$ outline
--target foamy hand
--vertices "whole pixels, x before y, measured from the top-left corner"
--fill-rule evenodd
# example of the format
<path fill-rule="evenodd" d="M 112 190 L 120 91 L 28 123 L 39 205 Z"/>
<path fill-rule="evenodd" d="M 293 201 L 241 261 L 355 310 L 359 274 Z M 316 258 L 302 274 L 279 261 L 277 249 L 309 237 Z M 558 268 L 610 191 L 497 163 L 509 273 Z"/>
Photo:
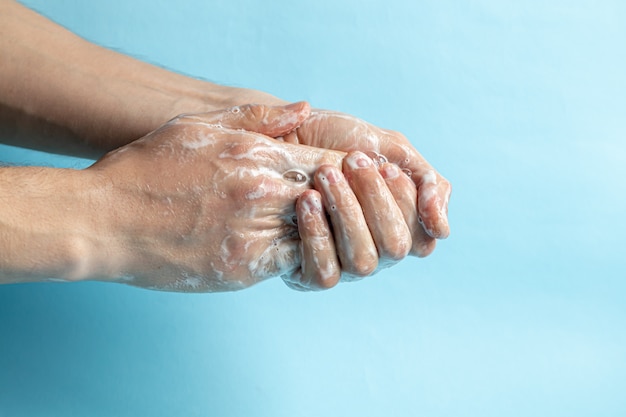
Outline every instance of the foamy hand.
<path fill-rule="evenodd" d="M 384 261 L 402 259 L 410 250 L 411 238 L 401 210 L 376 167 L 364 154 L 352 153 L 344 161 L 345 153 L 276 141 L 271 138 L 286 135 L 309 117 L 310 108 L 305 102 L 285 107 L 249 105 L 211 113 L 180 116 L 143 138 L 108 154 L 87 170 L 99 180 L 98 188 L 103 190 L 106 209 L 99 213 L 101 225 L 98 236 L 106 245 L 104 268 L 111 280 L 153 289 L 190 292 L 239 290 L 273 276 L 282 276 L 291 287 L 299 289 L 321 289 L 335 286 L 343 272 L 346 277 L 369 275 L 379 266 L 379 256 Z M 322 203 L 329 207 L 332 228 L 328 225 Z"/>
<path fill-rule="evenodd" d="M 283 138 L 285 142 L 303 144 L 322 148 L 339 150 L 344 152 L 361 151 L 371 156 L 375 162 L 379 164 L 381 172 L 392 169 L 387 163 L 394 164 L 410 177 L 414 184 L 411 192 L 401 179 L 391 179 L 386 182 L 401 207 L 412 233 L 412 254 L 421 257 L 429 254 L 435 249 L 435 239 L 445 239 L 450 233 L 447 215 L 451 188 L 450 183 L 437 172 L 419 153 L 403 135 L 397 132 L 379 128 L 347 114 L 325 110 L 314 110 L 309 118 L 296 130 Z"/>

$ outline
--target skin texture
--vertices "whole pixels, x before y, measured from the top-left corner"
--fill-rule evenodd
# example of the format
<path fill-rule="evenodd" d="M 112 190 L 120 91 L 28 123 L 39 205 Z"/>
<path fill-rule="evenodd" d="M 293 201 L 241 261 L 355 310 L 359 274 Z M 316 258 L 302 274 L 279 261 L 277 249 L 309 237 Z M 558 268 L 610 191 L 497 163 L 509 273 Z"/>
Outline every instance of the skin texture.
<path fill-rule="evenodd" d="M 298 129 L 282 138 L 287 142 L 303 144 L 348 152 L 359 151 L 372 155 L 379 164 L 386 162 L 393 163 L 412 179 L 416 192 L 415 207 L 416 216 L 407 215 L 407 223 L 413 232 L 413 246 L 410 254 L 422 257 L 428 255 L 434 250 L 436 239 L 448 238 L 450 231 L 447 216 L 449 199 L 451 192 L 450 183 L 437 172 L 419 153 L 401 133 L 379 128 L 355 117 L 337 112 L 325 110 L 316 110 Z M 398 179 L 397 171 L 385 164 L 386 177 L 394 196 L 401 200 L 406 213 L 410 213 L 411 201 L 398 191 L 405 188 L 405 178 Z M 417 226 L 416 221 L 422 226 Z"/>
<path fill-rule="evenodd" d="M 267 116 L 267 106 L 244 106 L 247 102 L 278 106 L 286 102 L 261 91 L 223 86 L 185 77 L 90 43 L 12 0 L 0 1 L 0 139 L 13 145 L 97 158 L 117 148 L 85 172 L 22 168 L 0 168 L 0 195 L 6 202 L 0 215 L 0 282 L 17 282 L 47 278 L 116 280 L 146 287 L 184 291 L 210 291 L 245 287 L 275 272 L 295 289 L 323 289 L 332 287 L 340 280 L 353 280 L 374 273 L 409 254 L 422 257 L 434 251 L 436 239 L 448 237 L 447 207 L 451 187 L 400 133 L 378 128 L 350 115 L 326 110 L 310 111 L 308 104 L 283 111 L 291 114 L 275 126 L 255 116 Z M 184 242 L 220 238 L 210 249 L 238 255 L 243 237 L 226 238 L 226 225 L 233 231 L 252 221 L 270 246 L 257 245 L 246 259 L 260 260 L 263 253 L 273 250 L 283 258 L 263 257 L 264 262 L 251 269 L 244 261 L 236 267 L 228 260 L 199 261 L 210 245 L 199 251 L 182 250 Z M 236 136 L 241 142 L 229 152 L 215 144 L 223 139 L 230 144 Z M 255 139 L 273 140 L 272 152 L 256 149 L 267 146 L 250 142 Z M 206 220 L 222 212 L 222 230 L 215 229 L 217 220 Z M 215 274 L 228 277 L 221 284 L 210 274 L 212 261 Z M 246 274 L 236 283 L 228 268 Z M 184 116 L 165 123 L 182 112 L 201 113 L 195 116 Z M 91 232 L 108 242 L 93 241 Z M 219 109 L 239 107 L 240 113 Z M 224 194 L 231 203 L 220 202 Z M 202 230 L 209 236 L 193 235 Z"/>
<path fill-rule="evenodd" d="M 88 169 L 104 192 L 105 206 L 113 209 L 103 215 L 102 230 L 96 232 L 112 244 L 114 256 L 108 255 L 113 263 L 104 268 L 113 272 L 111 279 L 146 288 L 192 292 L 238 290 L 277 275 L 295 289 L 325 289 L 335 285 L 345 270 L 344 279 L 352 279 L 369 275 L 387 260 L 400 260 L 410 251 L 411 235 L 401 211 L 373 161 L 360 151 L 349 154 L 278 141 L 271 137 L 286 135 L 309 117 L 310 109 L 306 102 L 285 107 L 251 105 L 236 107 L 224 111 L 178 117 L 145 137 L 108 154 Z M 322 203 L 328 207 L 332 229 L 326 219 Z M 381 217 L 381 198 L 390 208 Z"/>

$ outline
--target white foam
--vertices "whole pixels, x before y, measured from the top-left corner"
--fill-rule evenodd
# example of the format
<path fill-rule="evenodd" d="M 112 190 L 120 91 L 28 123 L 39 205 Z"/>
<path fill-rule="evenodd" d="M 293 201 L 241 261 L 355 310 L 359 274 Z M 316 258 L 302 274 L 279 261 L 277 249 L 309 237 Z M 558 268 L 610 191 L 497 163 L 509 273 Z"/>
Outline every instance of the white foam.
<path fill-rule="evenodd" d="M 432 184 L 436 185 L 437 183 L 437 178 L 435 172 L 432 170 L 430 170 L 422 176 L 422 181 L 424 185 L 428 184 Z"/>
<path fill-rule="evenodd" d="M 209 146 L 215 145 L 216 142 L 214 134 L 206 134 L 200 137 L 196 137 L 195 140 L 188 141 L 184 141 L 182 144 L 184 148 L 194 150 L 200 149 Z"/>
<path fill-rule="evenodd" d="M 254 200 L 262 198 L 266 196 L 267 192 L 265 188 L 264 183 L 262 183 L 253 190 L 249 191 L 245 194 L 245 198 L 248 200 Z"/>

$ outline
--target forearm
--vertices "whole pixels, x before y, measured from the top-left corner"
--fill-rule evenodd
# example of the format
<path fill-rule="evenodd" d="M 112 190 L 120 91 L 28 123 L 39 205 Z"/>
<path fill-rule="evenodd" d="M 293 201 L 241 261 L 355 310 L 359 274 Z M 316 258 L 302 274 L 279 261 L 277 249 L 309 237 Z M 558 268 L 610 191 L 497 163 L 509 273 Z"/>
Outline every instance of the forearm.
<path fill-rule="evenodd" d="M 0 167 L 0 283 L 39 281 L 52 278 L 68 280 L 78 280 L 92 278 L 92 272 L 102 267 L 94 264 L 95 254 L 99 249 L 93 222 L 98 217 L 94 215 L 92 204 L 97 203 L 98 191 L 85 185 L 85 172 L 61 169 L 26 167 Z"/>
<path fill-rule="evenodd" d="M 0 0 L 0 108 L 12 109 L 68 130 L 74 135 L 103 150 L 116 148 L 144 135 L 180 113 L 209 111 L 240 104 L 248 100 L 262 97 L 264 102 L 282 102 L 272 97 L 248 90 L 222 86 L 180 75 L 98 46 L 88 42 L 12 0 Z"/>

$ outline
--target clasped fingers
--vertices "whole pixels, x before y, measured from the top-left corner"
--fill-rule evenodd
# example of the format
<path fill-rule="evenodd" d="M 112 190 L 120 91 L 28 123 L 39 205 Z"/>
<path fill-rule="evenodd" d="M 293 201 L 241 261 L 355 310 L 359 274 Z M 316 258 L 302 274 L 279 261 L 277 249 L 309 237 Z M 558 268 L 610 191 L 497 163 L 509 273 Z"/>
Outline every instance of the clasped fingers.
<path fill-rule="evenodd" d="M 335 239 L 337 253 L 344 273 L 358 277 L 369 275 L 379 267 L 385 267 L 402 259 L 411 251 L 412 242 L 411 231 L 408 226 L 403 211 L 396 202 L 396 198 L 387 185 L 378 168 L 368 156 L 361 152 L 352 152 L 343 161 L 343 174 L 336 166 L 326 165 L 320 167 L 315 176 L 315 188 L 320 192 L 324 207 L 329 215 Z"/>

